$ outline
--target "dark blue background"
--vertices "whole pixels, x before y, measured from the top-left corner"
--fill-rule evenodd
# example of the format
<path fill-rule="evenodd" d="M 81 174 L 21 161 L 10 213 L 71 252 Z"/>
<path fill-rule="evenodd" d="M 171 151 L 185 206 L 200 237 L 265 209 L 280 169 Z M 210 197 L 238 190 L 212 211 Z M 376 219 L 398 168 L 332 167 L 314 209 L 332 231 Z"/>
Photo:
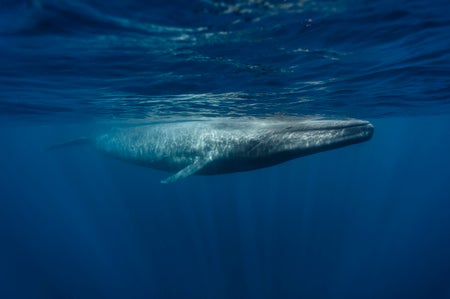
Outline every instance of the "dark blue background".
<path fill-rule="evenodd" d="M 1 149 L 1 194 L 0 221 L 2 245 L 0 263 L 1 290 L 5 297 L 100 298 L 179 298 L 300 298 L 449 298 L 450 209 L 449 194 L 450 160 L 447 128 L 450 124 L 449 117 L 417 117 L 372 120 L 377 129 L 373 140 L 367 143 L 303 158 L 279 166 L 252 172 L 210 177 L 191 177 L 168 186 L 158 182 L 168 174 L 109 159 L 86 147 L 48 153 L 44 148 L 62 131 L 77 131 L 71 126 L 59 129 L 39 126 L 3 126 L 0 137 L 4 142 Z"/>
<path fill-rule="evenodd" d="M 448 1 L 212 1 L 95 1 L 0 1 L 0 298 L 450 298 L 450 143 L 449 139 L 450 57 L 450 5 Z M 223 116 L 265 116 L 278 114 L 300 115 L 313 114 L 356 117 L 370 120 L 375 126 L 375 136 L 369 142 L 300 159 L 271 168 L 251 172 L 209 177 L 194 176 L 170 185 L 158 183 L 169 174 L 112 160 L 85 146 L 49 152 L 47 146 L 114 126 L 158 120 Z"/>

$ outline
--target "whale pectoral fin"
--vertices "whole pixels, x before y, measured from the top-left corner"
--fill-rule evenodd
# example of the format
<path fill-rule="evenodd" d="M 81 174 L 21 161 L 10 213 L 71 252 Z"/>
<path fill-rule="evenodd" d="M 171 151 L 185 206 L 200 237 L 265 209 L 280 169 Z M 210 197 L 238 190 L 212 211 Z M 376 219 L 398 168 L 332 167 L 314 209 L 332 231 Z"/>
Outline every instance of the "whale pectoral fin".
<path fill-rule="evenodd" d="M 208 163 L 211 161 L 208 159 L 196 159 L 193 163 L 182 169 L 178 172 L 175 174 L 161 181 L 161 183 L 170 183 L 174 182 L 178 180 L 194 174 L 201 169 Z"/>

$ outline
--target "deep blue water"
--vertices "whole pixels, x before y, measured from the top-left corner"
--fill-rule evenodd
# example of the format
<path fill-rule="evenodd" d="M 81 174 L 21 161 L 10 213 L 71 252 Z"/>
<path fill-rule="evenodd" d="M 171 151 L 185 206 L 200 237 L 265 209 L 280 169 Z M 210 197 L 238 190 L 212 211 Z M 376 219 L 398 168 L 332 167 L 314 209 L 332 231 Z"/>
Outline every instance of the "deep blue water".
<path fill-rule="evenodd" d="M 102 1 L 2 0 L 0 8 L 0 298 L 450 298 L 450 14 L 450 2 L 442 0 L 384 1 L 147 1 Z M 375 124 L 375 136 L 369 142 L 298 159 L 277 166 L 256 171 L 215 176 L 194 176 L 169 185 L 158 183 L 168 174 L 104 157 L 88 147 L 48 152 L 47 146 L 115 126 L 183 118 L 301 115 L 365 118 Z"/>

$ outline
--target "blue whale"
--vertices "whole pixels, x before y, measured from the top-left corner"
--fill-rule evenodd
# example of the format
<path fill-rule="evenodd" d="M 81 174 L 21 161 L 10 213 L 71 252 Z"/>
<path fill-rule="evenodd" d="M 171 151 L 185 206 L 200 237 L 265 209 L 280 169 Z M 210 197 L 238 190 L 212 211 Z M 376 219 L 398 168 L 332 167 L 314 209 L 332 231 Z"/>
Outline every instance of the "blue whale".
<path fill-rule="evenodd" d="M 216 118 L 194 121 L 187 121 L 146 125 L 117 129 L 89 140 L 99 150 L 108 155 L 125 161 L 175 173 L 161 182 L 166 183 L 173 182 L 194 174 L 210 175 L 246 171 L 275 165 L 296 158 L 369 140 L 373 134 L 374 128 L 369 122 L 355 119 L 326 119 L 314 117 L 297 117 L 273 118 Z"/>

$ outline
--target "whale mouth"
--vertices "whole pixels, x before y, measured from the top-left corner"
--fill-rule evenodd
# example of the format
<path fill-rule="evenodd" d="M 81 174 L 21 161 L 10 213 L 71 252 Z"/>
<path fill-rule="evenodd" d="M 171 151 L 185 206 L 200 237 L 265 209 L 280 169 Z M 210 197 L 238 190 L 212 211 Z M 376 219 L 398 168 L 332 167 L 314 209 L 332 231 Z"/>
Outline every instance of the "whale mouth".
<path fill-rule="evenodd" d="M 373 129 L 373 125 L 368 121 L 356 119 L 345 119 L 341 120 L 316 120 L 311 122 L 310 125 L 318 129 L 342 129 L 354 127 L 359 127 L 363 128 L 368 127 L 366 128 L 372 127 Z"/>
<path fill-rule="evenodd" d="M 369 133 L 373 134 L 374 126 L 368 121 L 356 119 L 334 120 L 322 120 L 318 119 L 320 120 L 315 120 L 304 124 L 302 129 L 309 130 L 336 130 L 357 129 Z"/>
<path fill-rule="evenodd" d="M 302 128 L 302 130 L 317 132 L 324 135 L 333 136 L 335 142 L 341 141 L 351 143 L 356 143 L 366 141 L 371 139 L 374 133 L 374 126 L 369 122 L 364 120 L 352 119 L 346 119 L 344 120 L 317 120 L 309 123 Z"/>
<path fill-rule="evenodd" d="M 349 136 L 350 138 L 354 138 L 356 142 L 357 141 L 363 141 L 370 140 L 372 137 L 374 133 L 374 126 L 369 122 L 366 121 L 359 123 L 347 126 L 348 127 L 341 128 L 344 130 L 344 134 Z"/>

